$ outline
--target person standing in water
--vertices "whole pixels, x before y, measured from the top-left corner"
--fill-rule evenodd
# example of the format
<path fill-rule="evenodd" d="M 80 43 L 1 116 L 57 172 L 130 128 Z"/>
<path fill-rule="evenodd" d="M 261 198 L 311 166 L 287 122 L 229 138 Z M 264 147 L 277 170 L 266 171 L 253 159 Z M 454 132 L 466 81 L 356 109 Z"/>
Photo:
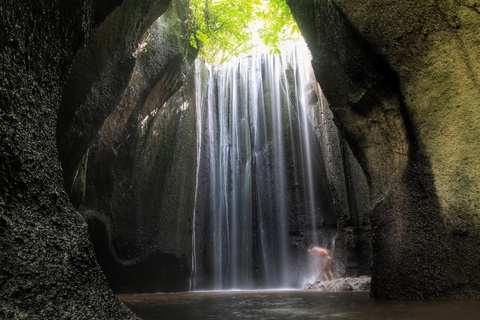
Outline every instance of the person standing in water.
<path fill-rule="evenodd" d="M 325 280 L 333 280 L 334 276 L 332 270 L 332 261 L 329 250 L 324 248 L 315 246 L 312 243 L 307 250 L 309 254 L 315 257 L 318 262 L 318 272 L 315 278 L 316 280 L 321 274 Z"/>

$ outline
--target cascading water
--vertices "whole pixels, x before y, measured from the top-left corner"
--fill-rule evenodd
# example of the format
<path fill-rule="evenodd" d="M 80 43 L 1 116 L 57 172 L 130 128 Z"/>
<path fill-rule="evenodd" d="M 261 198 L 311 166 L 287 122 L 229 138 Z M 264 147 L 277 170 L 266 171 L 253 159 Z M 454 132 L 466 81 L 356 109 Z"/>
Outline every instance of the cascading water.
<path fill-rule="evenodd" d="M 305 252 L 310 242 L 327 247 L 335 236 L 335 217 L 319 141 L 308 114 L 312 108 L 318 108 L 317 86 L 309 63 L 310 59 L 307 46 L 303 43 L 285 51 L 283 55 L 258 55 L 236 60 L 222 65 L 212 66 L 196 60 L 196 88 L 198 151 L 197 188 L 194 229 L 194 247 L 192 279 L 192 289 L 215 289 L 289 288 L 298 287 L 313 273 L 311 260 Z"/>

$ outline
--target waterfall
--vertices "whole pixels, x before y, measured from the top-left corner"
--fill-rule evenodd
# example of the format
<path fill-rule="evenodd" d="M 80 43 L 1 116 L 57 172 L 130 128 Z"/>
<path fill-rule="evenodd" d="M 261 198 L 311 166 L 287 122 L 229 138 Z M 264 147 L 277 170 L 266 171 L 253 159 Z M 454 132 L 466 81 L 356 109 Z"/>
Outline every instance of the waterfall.
<path fill-rule="evenodd" d="M 282 55 L 261 54 L 213 66 L 197 60 L 195 76 L 198 147 L 197 190 L 194 223 L 192 277 L 192 289 L 215 289 L 289 288 L 300 287 L 312 273 L 312 262 L 306 254 L 306 249 L 310 243 L 326 246 L 331 245 L 335 232 L 333 205 L 327 181 L 323 157 L 314 126 L 318 125 L 309 114 L 315 108 L 319 109 L 317 86 L 311 69 L 309 53 L 305 43 L 285 48 Z"/>

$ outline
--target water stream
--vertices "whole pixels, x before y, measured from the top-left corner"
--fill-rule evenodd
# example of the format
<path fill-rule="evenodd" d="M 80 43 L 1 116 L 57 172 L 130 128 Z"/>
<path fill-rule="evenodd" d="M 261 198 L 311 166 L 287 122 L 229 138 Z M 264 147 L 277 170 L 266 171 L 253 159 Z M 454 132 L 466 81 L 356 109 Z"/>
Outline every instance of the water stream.
<path fill-rule="evenodd" d="M 311 279 L 313 265 L 306 252 L 307 245 L 314 243 L 331 249 L 335 233 L 335 220 L 319 138 L 315 134 L 313 119 L 309 115 L 312 109 L 319 108 L 317 86 L 311 69 L 309 53 L 305 43 L 284 49 L 282 55 L 261 54 L 213 66 L 197 60 L 195 85 L 196 93 L 198 152 L 197 185 L 193 243 L 194 247 L 191 289 L 211 289 L 298 288 Z"/>
<path fill-rule="evenodd" d="M 276 320 L 283 319 L 310 319 L 381 320 L 422 320 L 426 319 L 445 320 L 468 320 L 477 319 L 480 312 L 480 301 L 475 299 L 469 300 L 381 300 L 369 299 L 369 292 L 323 292 L 301 291 L 261 291 L 257 292 L 224 292 L 163 294 L 122 295 L 118 298 L 144 320 L 167 319 L 268 319 Z"/>

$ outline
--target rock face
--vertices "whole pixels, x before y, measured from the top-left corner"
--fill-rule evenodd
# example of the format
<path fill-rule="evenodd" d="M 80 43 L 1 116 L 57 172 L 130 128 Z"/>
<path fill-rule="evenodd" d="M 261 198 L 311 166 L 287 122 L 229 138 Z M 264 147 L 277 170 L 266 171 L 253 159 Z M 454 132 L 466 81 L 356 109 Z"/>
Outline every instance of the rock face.
<path fill-rule="evenodd" d="M 335 206 L 337 231 L 332 256 L 335 263 L 333 270 L 336 277 L 356 277 L 370 274 L 371 257 L 372 253 L 370 220 L 371 204 L 368 184 L 365 175 L 358 162 L 353 155 L 350 148 L 335 124 L 332 112 L 324 96 L 322 95 L 319 110 L 315 117 L 320 130 L 317 134 L 322 145 L 325 159 L 328 178 Z"/>
<path fill-rule="evenodd" d="M 183 81 L 182 67 L 185 63 L 179 33 L 171 31 L 181 28 L 175 21 L 185 21 L 185 9 L 175 4 L 149 29 L 149 39 L 145 42 L 143 50 L 139 52 L 133 75 L 121 101 L 105 121 L 89 151 L 86 178 L 85 200 L 79 210 L 86 218 L 98 260 L 107 277 L 111 287 L 117 293 L 188 291 L 189 279 L 191 268 L 192 216 L 194 211 L 196 167 L 195 96 L 184 88 L 177 92 Z M 189 73 L 186 81 L 194 83 L 193 74 Z"/>
<path fill-rule="evenodd" d="M 166 0 L 150 0 L 140 6 L 135 0 L 125 0 L 92 32 L 84 48 L 80 50 L 73 63 L 66 82 L 63 87 L 61 103 L 58 113 L 57 132 L 57 142 L 60 159 L 62 164 L 65 186 L 74 201 L 77 208 L 81 200 L 75 192 L 77 188 L 75 179 L 79 177 L 79 165 L 86 154 L 89 147 L 106 118 L 113 110 L 120 100 L 132 76 L 136 61 L 134 52 L 137 51 L 146 31 L 161 13 L 165 12 L 170 2 Z"/>
<path fill-rule="evenodd" d="M 394 2 L 335 0 L 289 0 L 292 11 L 314 56 L 313 63 L 317 78 L 330 104 L 336 122 L 366 174 L 374 208 L 371 217 L 373 237 L 372 297 L 390 298 L 480 297 L 479 243 L 480 237 L 479 199 L 480 163 L 479 156 L 480 142 L 477 138 L 480 132 L 480 86 L 479 82 L 480 58 L 480 41 L 477 35 L 480 30 L 480 4 L 476 1 L 398 1 Z"/>
<path fill-rule="evenodd" d="M 348 291 L 366 291 L 370 290 L 371 277 L 366 276 L 355 278 L 340 278 L 328 281 L 318 281 L 313 284 L 309 285 L 305 290 L 310 291 L 337 292 Z"/>
<path fill-rule="evenodd" d="M 62 172 L 56 141 L 57 114 L 62 94 L 62 88 L 75 57 L 93 28 L 99 25 L 112 10 L 116 10 L 121 1 L 89 1 L 79 1 L 67 4 L 62 1 L 7 1 L 0 3 L 0 26 L 2 33 L 0 40 L 0 138 L 0 190 L 0 314 L 0 318 L 33 319 L 46 319 L 63 318 L 132 319 L 137 318 L 114 297 L 95 259 L 84 219 L 74 209 L 63 186 Z M 166 7 L 168 1 L 152 1 L 142 1 L 142 13 L 132 10 L 130 22 L 143 21 L 146 13 L 159 16 Z M 125 22 L 125 28 L 129 30 L 129 22 Z"/>

